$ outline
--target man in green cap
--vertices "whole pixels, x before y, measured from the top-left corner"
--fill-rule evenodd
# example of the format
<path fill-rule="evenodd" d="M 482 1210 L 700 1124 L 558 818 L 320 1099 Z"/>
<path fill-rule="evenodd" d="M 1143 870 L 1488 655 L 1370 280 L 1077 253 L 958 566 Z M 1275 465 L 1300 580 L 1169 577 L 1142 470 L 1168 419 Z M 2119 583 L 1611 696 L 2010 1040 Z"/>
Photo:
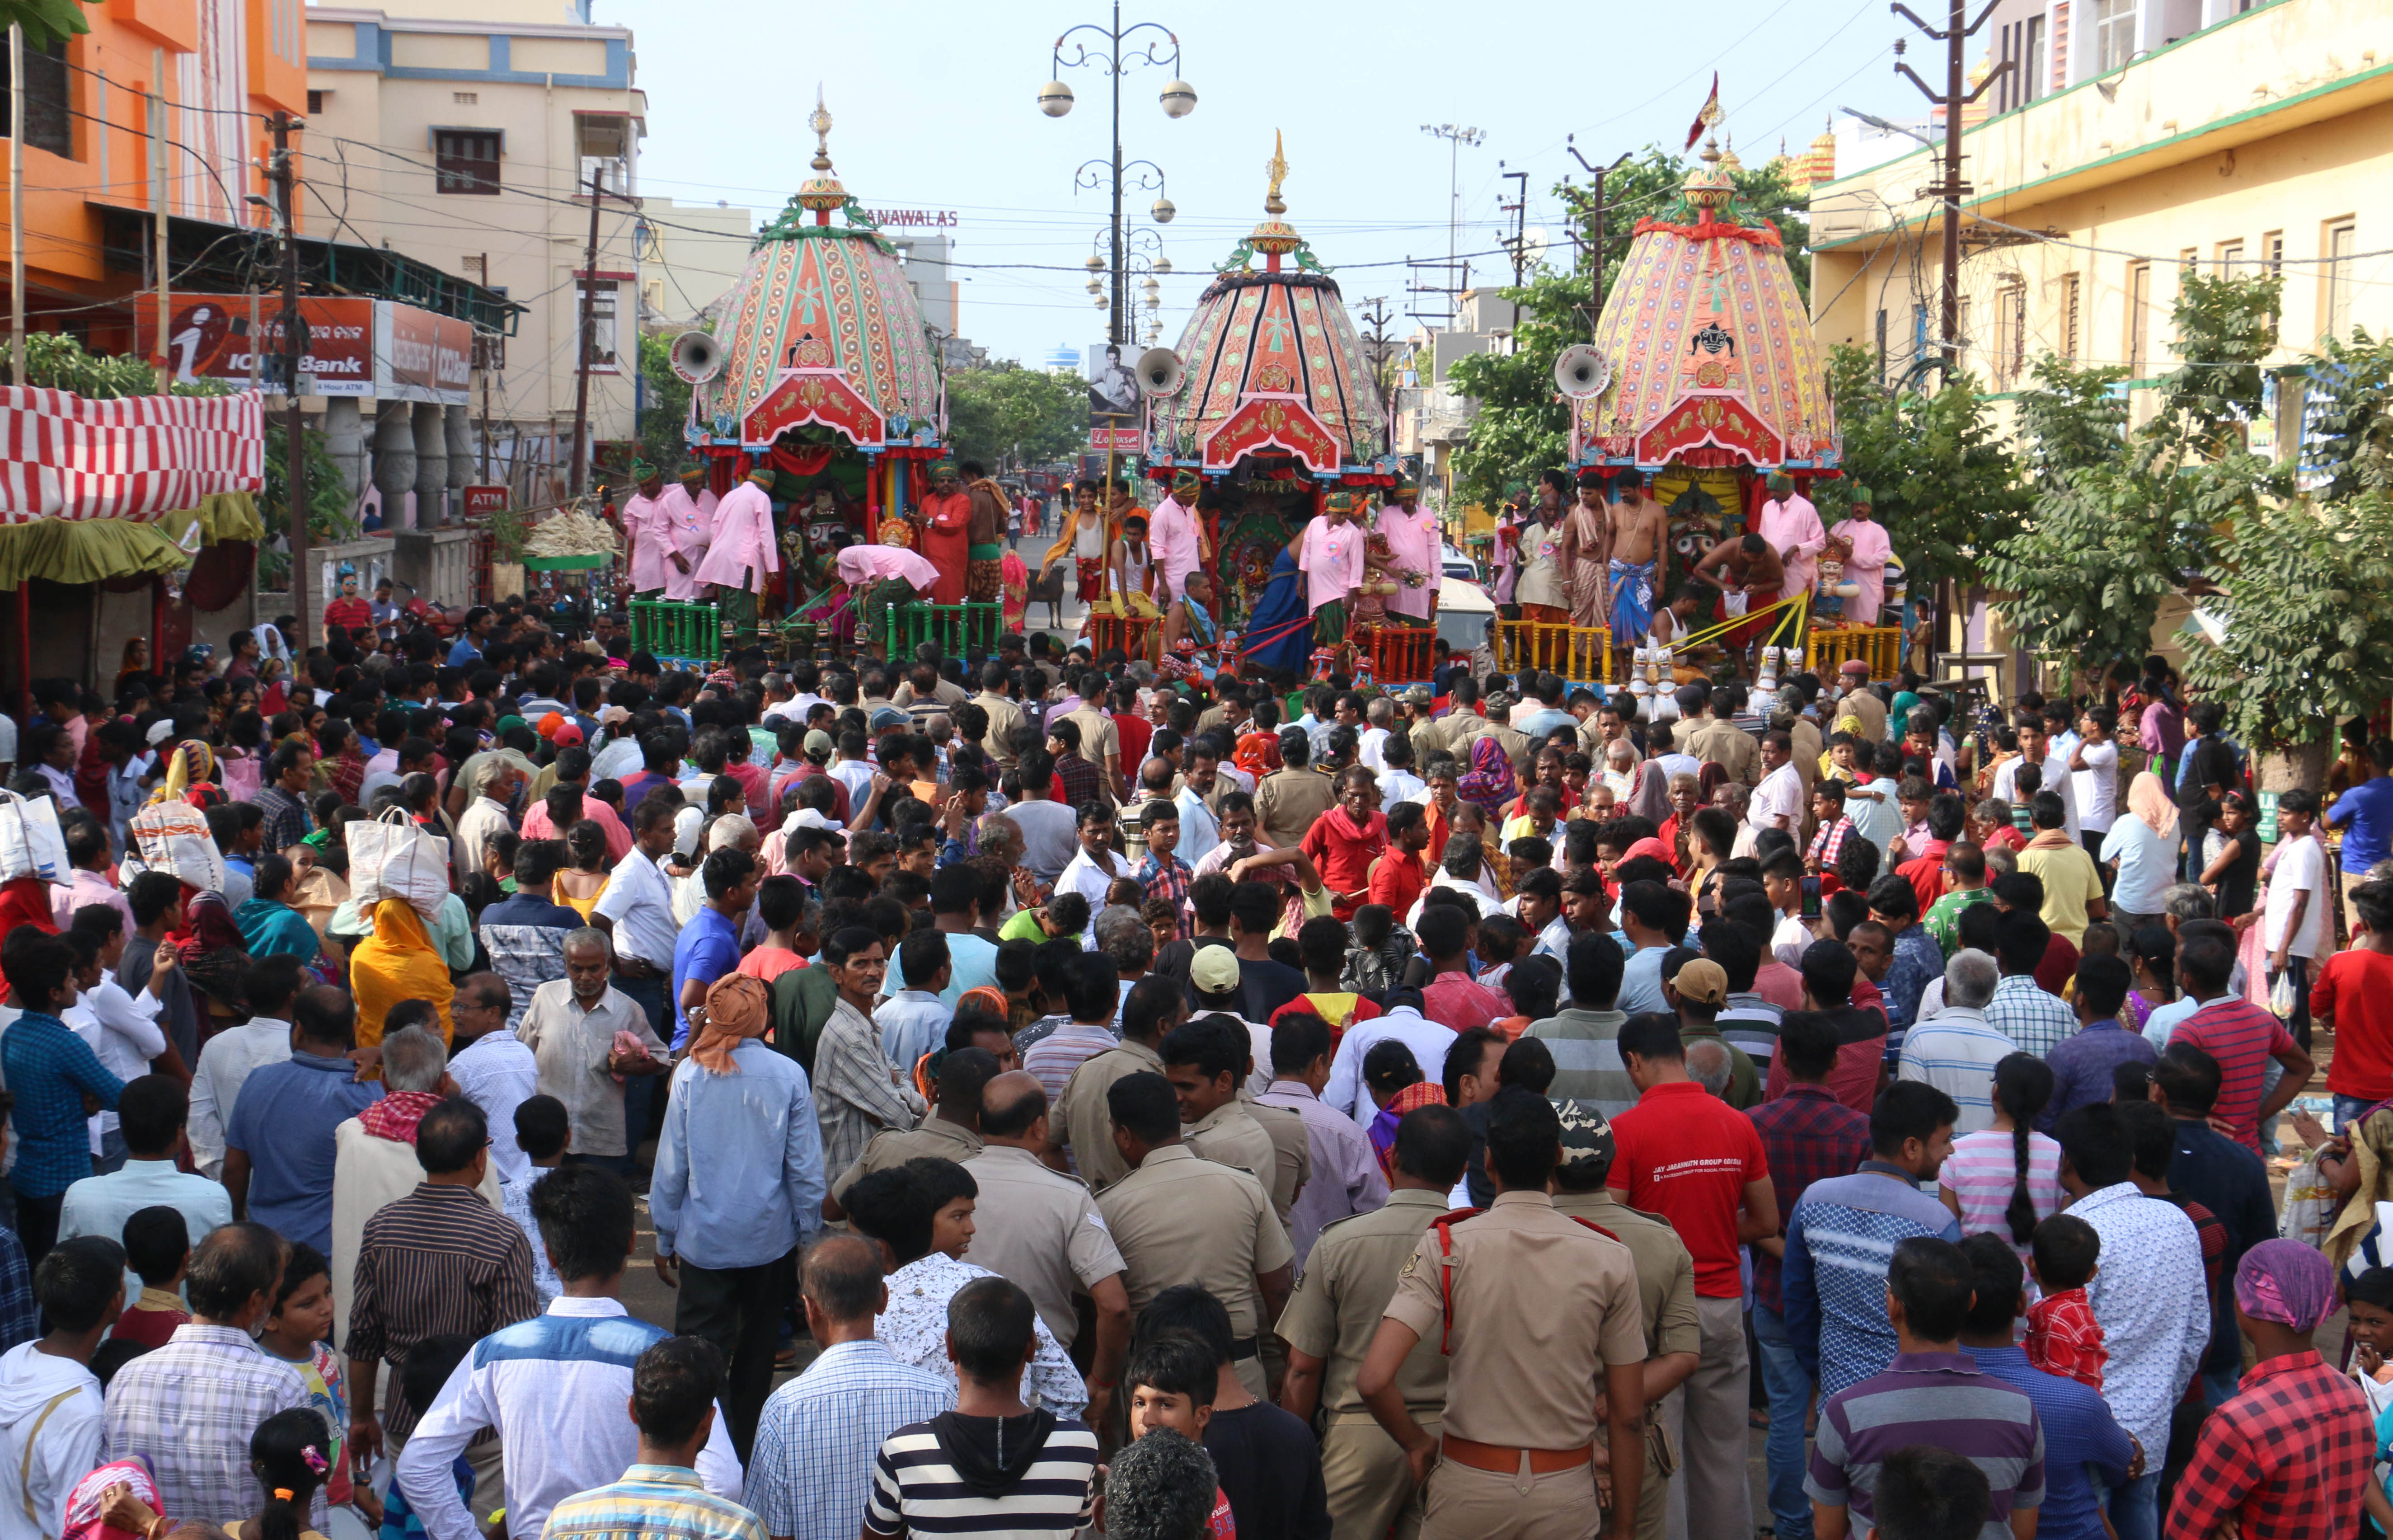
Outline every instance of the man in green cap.
<path fill-rule="evenodd" d="M 718 499 L 704 486 L 705 467 L 695 463 L 679 472 L 676 484 L 666 488 L 659 502 L 670 518 L 673 557 L 669 557 L 664 596 L 671 600 L 693 601 L 700 597 L 694 571 L 712 543 Z"/>
<path fill-rule="evenodd" d="M 1314 637 L 1317 646 L 1336 646 L 1345 641 L 1347 607 L 1363 576 L 1365 537 L 1351 519 L 1353 503 L 1352 493 L 1335 489 L 1325 496 L 1323 514 L 1309 524 L 1301 539 L 1296 564 L 1306 579 L 1308 606 L 1314 617 Z"/>
<path fill-rule="evenodd" d="M 726 633 L 739 646 L 751 646 L 756 637 L 760 596 L 766 592 L 770 575 L 780 569 L 770 492 L 777 476 L 769 466 L 759 465 L 717 505 L 714 540 L 694 575 L 700 582 L 713 585 L 713 598 L 720 609 Z"/>
<path fill-rule="evenodd" d="M 1844 581 L 1858 586 L 1860 593 L 1846 599 L 1845 611 L 1847 619 L 1861 626 L 1876 626 L 1885 602 L 1886 574 L 1893 555 L 1887 529 L 1875 520 L 1870 489 L 1858 484 L 1850 490 L 1850 516 L 1836 525 L 1830 532 L 1850 548 L 1845 560 Z"/>
<path fill-rule="evenodd" d="M 952 459 L 943 458 L 931 467 L 931 490 L 921 500 L 920 548 L 922 555 L 938 569 L 939 578 L 928 598 L 935 605 L 952 606 L 963 603 L 967 590 L 972 499 L 960 486 L 958 465 Z"/>
<path fill-rule="evenodd" d="M 623 503 L 620 516 L 629 547 L 631 581 L 635 600 L 660 599 L 673 575 L 688 573 L 690 565 L 674 547 L 672 516 L 660 499 L 661 478 L 656 466 L 645 462 L 635 462 L 630 469 L 636 489 Z"/>
<path fill-rule="evenodd" d="M 1188 577 L 1202 567 L 1203 527 L 1196 510 L 1201 488 L 1200 477 L 1192 470 L 1183 469 L 1175 475 L 1170 493 L 1159 502 L 1153 513 L 1149 537 L 1159 577 L 1161 605 L 1168 610 L 1184 593 Z"/>
<path fill-rule="evenodd" d="M 1810 592 L 1817 578 L 1816 561 L 1826 543 L 1826 532 L 1813 504 L 1798 491 L 1792 477 L 1782 472 L 1772 472 L 1766 482 L 1772 498 L 1763 504 L 1758 531 L 1781 556 L 1784 571 L 1783 593 L 1789 595 Z"/>
<path fill-rule="evenodd" d="M 1376 530 L 1386 539 L 1398 589 L 1388 600 L 1391 620 L 1406 625 L 1428 625 L 1433 621 L 1442 572 L 1440 528 L 1435 515 L 1419 506 L 1418 485 L 1407 476 L 1393 489 L 1393 501 L 1380 506 L 1376 515 Z"/>

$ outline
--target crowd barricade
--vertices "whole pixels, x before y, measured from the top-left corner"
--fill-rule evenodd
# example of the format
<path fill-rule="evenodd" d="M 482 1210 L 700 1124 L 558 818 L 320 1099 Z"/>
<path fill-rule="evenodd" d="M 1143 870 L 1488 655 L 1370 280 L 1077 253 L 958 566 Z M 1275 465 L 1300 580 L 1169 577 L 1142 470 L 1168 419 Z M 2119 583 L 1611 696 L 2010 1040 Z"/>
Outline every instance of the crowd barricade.
<path fill-rule="evenodd" d="M 1805 669 L 1822 679 L 1832 677 L 1847 660 L 1859 659 L 1866 664 L 1870 680 L 1891 680 L 1901 670 L 1903 630 L 1897 626 L 1852 626 L 1824 629 L 1815 622 L 1809 632 L 1805 650 Z"/>
<path fill-rule="evenodd" d="M 935 644 L 948 658 L 983 657 L 996 653 L 998 638 L 1003 633 L 1002 607 L 997 602 L 966 603 L 957 605 L 912 604 L 892 607 L 890 657 L 910 656 L 914 648 L 926 642 Z"/>
<path fill-rule="evenodd" d="M 1615 675 L 1610 627 L 1604 626 L 1581 627 L 1565 623 L 1498 619 L 1496 655 L 1497 670 L 1509 675 L 1531 669 L 1558 674 L 1573 684 L 1611 684 Z"/>
<path fill-rule="evenodd" d="M 635 599 L 628 602 L 633 651 L 647 651 L 661 660 L 718 664 L 724 656 L 721 610 L 715 604 L 684 601 Z"/>
<path fill-rule="evenodd" d="M 1349 639 L 1357 650 L 1358 666 L 1368 670 L 1371 678 L 1383 686 L 1393 683 L 1421 683 L 1431 681 L 1434 672 L 1434 644 L 1438 633 L 1427 626 L 1360 625 L 1353 627 Z"/>

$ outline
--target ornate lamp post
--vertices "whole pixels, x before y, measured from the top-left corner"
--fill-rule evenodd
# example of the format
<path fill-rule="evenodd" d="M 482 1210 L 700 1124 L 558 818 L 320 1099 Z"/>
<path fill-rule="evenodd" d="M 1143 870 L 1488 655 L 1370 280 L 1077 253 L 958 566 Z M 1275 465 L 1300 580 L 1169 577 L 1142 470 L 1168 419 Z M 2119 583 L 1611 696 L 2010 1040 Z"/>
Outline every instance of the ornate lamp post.
<path fill-rule="evenodd" d="M 1041 111 L 1057 119 L 1070 112 L 1075 99 L 1070 87 L 1060 80 L 1061 68 L 1101 67 L 1111 84 L 1111 152 L 1109 160 L 1091 160 L 1076 171 L 1076 187 L 1110 188 L 1109 263 L 1101 270 L 1092 256 L 1092 292 L 1108 313 L 1108 340 L 1118 346 L 1131 341 L 1132 312 L 1125 280 L 1129 232 L 1124 222 L 1123 199 L 1128 183 L 1158 192 L 1151 213 L 1156 224 L 1168 223 L 1177 212 L 1164 192 L 1163 172 L 1150 161 L 1124 162 L 1120 134 L 1121 80 L 1131 68 L 1148 64 L 1169 69 L 1172 76 L 1158 95 L 1159 104 L 1169 118 L 1183 118 L 1196 104 L 1196 93 L 1180 74 L 1180 48 L 1175 33 L 1155 22 L 1120 23 L 1119 0 L 1114 0 L 1110 25 L 1085 23 L 1069 29 L 1055 41 L 1051 56 L 1051 81 L 1040 89 L 1038 100 Z M 1094 33 L 1102 44 L 1074 43 L 1075 58 L 1063 59 L 1062 48 L 1083 30 Z M 1094 271 L 1110 270 L 1110 286 L 1100 284 Z M 1146 31 L 1157 35 L 1139 42 L 1138 34 Z"/>

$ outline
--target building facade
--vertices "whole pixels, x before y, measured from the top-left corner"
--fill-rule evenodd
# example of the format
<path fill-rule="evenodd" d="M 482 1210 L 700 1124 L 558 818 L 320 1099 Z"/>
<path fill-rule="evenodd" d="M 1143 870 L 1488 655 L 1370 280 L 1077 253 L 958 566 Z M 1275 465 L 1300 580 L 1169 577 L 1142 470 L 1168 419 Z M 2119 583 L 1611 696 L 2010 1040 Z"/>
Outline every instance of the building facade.
<path fill-rule="evenodd" d="M 665 198 L 644 197 L 636 228 L 641 329 L 669 337 L 715 320 L 729 293 L 743 276 L 758 219 L 754 210 L 724 202 L 687 203 Z"/>

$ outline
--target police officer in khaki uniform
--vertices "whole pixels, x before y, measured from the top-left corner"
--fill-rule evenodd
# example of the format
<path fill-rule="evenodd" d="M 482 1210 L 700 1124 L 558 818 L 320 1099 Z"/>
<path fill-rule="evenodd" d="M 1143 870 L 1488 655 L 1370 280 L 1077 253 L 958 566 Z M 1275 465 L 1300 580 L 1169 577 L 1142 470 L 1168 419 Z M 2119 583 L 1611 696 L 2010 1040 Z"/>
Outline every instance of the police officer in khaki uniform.
<path fill-rule="evenodd" d="M 831 1182 L 822 1207 L 826 1220 L 844 1219 L 839 1199 L 860 1177 L 921 1157 L 935 1157 L 962 1164 L 981 1153 L 984 1140 L 977 1129 L 984 1089 L 1001 1071 L 997 1058 L 983 1049 L 966 1048 L 944 1054 L 934 1088 L 935 1099 L 932 1115 L 913 1129 L 884 1129 L 875 1134 L 854 1162 Z"/>
<path fill-rule="evenodd" d="M 1152 974 L 1133 986 L 1121 1008 L 1121 1038 L 1118 1045 L 1092 1056 L 1073 1071 L 1052 1114 L 1046 1160 L 1053 1169 L 1065 1170 L 1063 1152 L 1068 1146 L 1081 1179 L 1099 1194 L 1126 1175 L 1131 1168 L 1117 1151 L 1108 1109 L 1108 1091 L 1116 1081 L 1133 1073 L 1161 1075 L 1164 1068 L 1157 1049 L 1165 1034 L 1178 1024 L 1185 1011 L 1185 990 L 1174 980 Z"/>
<path fill-rule="evenodd" d="M 1692 731 L 1678 738 L 1683 751 L 1704 763 L 1720 764 L 1731 778 L 1750 787 L 1758 784 L 1762 771 L 1758 740 L 1733 723 L 1733 702 L 1742 702 L 1743 686 L 1730 685 L 1709 695 L 1703 716 Z"/>
<path fill-rule="evenodd" d="M 1405 1449 L 1410 1472 L 1426 1482 L 1422 1540 L 1583 1540 L 1594 1532 L 1588 1514 L 1599 1493 L 1594 1456 L 1599 1431 L 1607 1432 L 1612 1540 L 1633 1540 L 1644 1460 L 1642 1374 L 1646 1350 L 1633 1259 L 1626 1246 L 1556 1211 L 1546 1190 L 1561 1154 L 1559 1116 L 1545 1097 L 1515 1086 L 1490 1102 L 1485 1163 L 1497 1194 L 1488 1211 L 1432 1229 L 1409 1258 L 1357 1377 L 1357 1390 L 1382 1428 Z M 1441 1435 L 1432 1436 L 1410 1416 L 1396 1375 L 1417 1345 L 1434 1342 L 1449 1361 Z M 1608 1400 L 1609 1425 L 1598 1418 L 1598 1396 Z"/>
<path fill-rule="evenodd" d="M 1383 1207 L 1330 1222 L 1315 1242 L 1276 1330 L 1288 1348 L 1288 1368 L 1279 1401 L 1284 1409 L 1311 1421 L 1317 1406 L 1326 1416 L 1319 1448 L 1334 1540 L 1382 1540 L 1393 1527 L 1396 1540 L 1414 1540 L 1420 1527 L 1420 1507 L 1403 1449 L 1382 1429 L 1355 1389 L 1357 1374 L 1404 1267 L 1427 1228 L 1447 1209 L 1446 1196 L 1466 1171 L 1472 1136 L 1458 1112 L 1434 1104 L 1407 1113 L 1396 1130 L 1393 1188 Z M 1433 1437 L 1441 1427 L 1447 1365 L 1433 1341 L 1422 1340 L 1404 1359 L 1393 1381 L 1410 1416 Z"/>
<path fill-rule="evenodd" d="M 1021 1286 L 1057 1340 L 1071 1351 L 1080 1325 L 1075 1301 L 1076 1289 L 1086 1293 L 1095 1310 L 1092 1351 L 1077 1357 L 1087 1364 L 1091 1426 L 1103 1428 L 1126 1352 L 1131 1329 L 1124 1261 L 1084 1182 L 1047 1168 L 1040 1158 L 1048 1139 L 1048 1103 L 1039 1080 L 1026 1071 L 1013 1071 L 992 1079 L 982 1093 L 980 1127 L 985 1148 L 963 1165 L 979 1187 L 970 1259 Z"/>
<path fill-rule="evenodd" d="M 1667 1483 L 1677 1466 L 1676 1455 L 1664 1426 L 1665 1401 L 1699 1366 L 1701 1337 L 1691 1254 L 1665 1218 L 1628 1207 L 1606 1188 L 1606 1179 L 1615 1155 L 1614 1136 L 1599 1107 L 1589 1102 L 1567 1101 L 1558 1103 L 1563 1159 L 1555 1173 L 1553 1205 L 1558 1211 L 1593 1223 L 1628 1247 L 1635 1264 L 1647 1354 L 1642 1381 L 1646 1410 L 1644 1480 L 1641 1487 L 1638 1531 L 1641 1540 L 1656 1540 L 1666 1533 Z"/>
<path fill-rule="evenodd" d="M 1337 796 L 1332 779 L 1312 765 L 1311 739 L 1304 730 L 1292 726 L 1282 728 L 1279 738 L 1283 767 L 1261 778 L 1254 794 L 1254 809 L 1262 842 L 1275 848 L 1298 846 L 1314 823 L 1334 807 Z"/>
<path fill-rule="evenodd" d="M 1241 1383 L 1259 1399 L 1267 1394 L 1258 1337 L 1284 1308 L 1290 1287 L 1294 1250 L 1262 1185 L 1247 1172 L 1202 1158 L 1181 1142 L 1179 1104 L 1170 1083 L 1157 1074 L 1123 1077 L 1106 1091 L 1116 1145 L 1131 1174 L 1098 1195 L 1098 1207 L 1123 1258 L 1129 1306 L 1133 1315 L 1164 1288 L 1189 1283 L 1209 1290 L 1229 1311 L 1235 1338 L 1232 1355 Z"/>
<path fill-rule="evenodd" d="M 1251 1070 L 1251 1039 L 1243 1022 L 1215 1012 L 1175 1027 L 1159 1047 L 1164 1075 L 1173 1087 L 1183 1116 L 1182 1139 L 1200 1156 L 1247 1171 L 1264 1185 L 1284 1228 L 1299 1191 L 1311 1173 L 1310 1142 L 1300 1116 L 1255 1104 L 1240 1092 Z"/>

